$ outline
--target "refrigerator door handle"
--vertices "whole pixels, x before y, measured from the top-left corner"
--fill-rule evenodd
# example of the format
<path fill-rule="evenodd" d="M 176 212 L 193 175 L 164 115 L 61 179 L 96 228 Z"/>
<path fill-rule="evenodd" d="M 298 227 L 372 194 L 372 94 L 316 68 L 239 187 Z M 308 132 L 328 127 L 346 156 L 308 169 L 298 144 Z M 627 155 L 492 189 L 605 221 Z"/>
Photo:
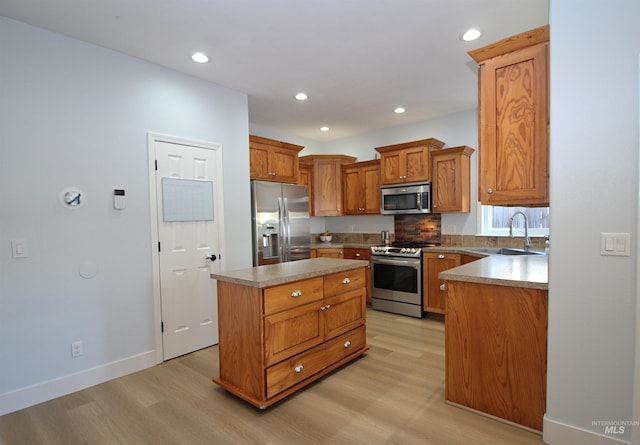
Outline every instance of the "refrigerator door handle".
<path fill-rule="evenodd" d="M 284 227 L 283 233 L 284 231 L 284 261 L 288 262 L 292 259 L 290 258 L 291 246 L 291 232 L 289 215 L 288 200 L 285 196 L 283 199 L 283 209 L 282 224 Z"/>
<path fill-rule="evenodd" d="M 284 212 L 282 196 L 277 198 L 278 214 L 278 236 L 280 240 L 278 250 L 279 248 L 279 258 L 280 262 L 286 262 L 286 242 L 285 238 L 284 217 Z"/>

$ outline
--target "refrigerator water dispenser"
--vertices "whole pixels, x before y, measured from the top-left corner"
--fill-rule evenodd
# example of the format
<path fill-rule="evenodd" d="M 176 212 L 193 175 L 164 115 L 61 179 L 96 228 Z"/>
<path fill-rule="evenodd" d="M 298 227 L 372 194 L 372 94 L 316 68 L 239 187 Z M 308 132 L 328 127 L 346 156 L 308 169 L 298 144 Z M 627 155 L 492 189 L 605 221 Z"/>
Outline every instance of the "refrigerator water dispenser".
<path fill-rule="evenodd" d="M 278 223 L 265 223 L 262 227 L 262 244 L 263 258 L 273 258 L 279 256 L 278 227 Z"/>

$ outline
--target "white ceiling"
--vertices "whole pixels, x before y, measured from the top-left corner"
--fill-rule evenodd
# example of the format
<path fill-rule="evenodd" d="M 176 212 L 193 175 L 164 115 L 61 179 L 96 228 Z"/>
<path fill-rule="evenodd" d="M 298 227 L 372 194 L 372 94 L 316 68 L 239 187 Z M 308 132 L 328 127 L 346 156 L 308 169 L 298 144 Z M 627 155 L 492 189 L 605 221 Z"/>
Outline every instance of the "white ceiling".
<path fill-rule="evenodd" d="M 548 23 L 548 0 L 1 0 L 1 15 L 156 63 L 249 94 L 249 123 L 276 128 L 284 132 L 319 141 L 333 140 L 377 129 L 420 121 L 476 107 L 477 83 L 475 65 L 466 51 Z M 480 29 L 484 35 L 474 43 L 463 42 L 459 36 L 471 26 Z M 195 50 L 208 54 L 210 62 L 203 65 L 194 64 L 189 57 Z M 302 90 L 310 96 L 306 102 L 296 101 L 293 96 Z M 399 116 L 392 112 L 397 105 L 406 108 L 407 112 Z M 331 127 L 330 132 L 319 132 L 319 126 Z"/>

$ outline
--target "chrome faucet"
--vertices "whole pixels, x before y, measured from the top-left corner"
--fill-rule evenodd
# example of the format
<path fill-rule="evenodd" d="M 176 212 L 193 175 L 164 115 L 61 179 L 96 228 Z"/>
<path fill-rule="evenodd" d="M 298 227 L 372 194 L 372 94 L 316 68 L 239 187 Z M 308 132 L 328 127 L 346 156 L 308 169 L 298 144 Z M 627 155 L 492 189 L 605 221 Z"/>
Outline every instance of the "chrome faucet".
<path fill-rule="evenodd" d="M 524 243 L 524 250 L 530 250 L 532 246 L 531 240 L 528 234 L 528 222 L 526 214 L 521 211 L 516 211 L 511 217 L 509 221 L 509 233 L 510 237 L 513 237 L 513 222 L 515 218 L 518 214 L 522 215 L 524 219 L 525 238 Z"/>

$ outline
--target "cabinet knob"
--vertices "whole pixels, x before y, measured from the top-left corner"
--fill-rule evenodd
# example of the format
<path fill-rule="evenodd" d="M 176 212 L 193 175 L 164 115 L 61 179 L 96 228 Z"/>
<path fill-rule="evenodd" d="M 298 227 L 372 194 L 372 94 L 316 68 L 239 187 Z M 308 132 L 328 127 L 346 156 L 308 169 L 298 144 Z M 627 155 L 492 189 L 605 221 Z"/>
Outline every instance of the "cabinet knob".
<path fill-rule="evenodd" d="M 441 291 L 445 291 L 446 289 L 446 283 L 442 284 L 439 287 L 439 288 Z"/>
<path fill-rule="evenodd" d="M 298 297 L 302 295 L 302 294 L 301 290 L 296 290 L 292 292 L 291 296 L 295 298 L 296 297 Z"/>
<path fill-rule="evenodd" d="M 352 341 L 348 340 L 344 343 L 344 348 L 347 348 L 351 346 L 351 342 Z"/>
<path fill-rule="evenodd" d="M 441 259 L 445 259 L 445 255 L 441 254 L 437 256 L 439 257 L 437 258 Z"/>
<path fill-rule="evenodd" d="M 361 255 L 361 254 L 357 252 L 355 255 L 356 257 L 360 257 Z"/>
<path fill-rule="evenodd" d="M 324 311 L 330 308 L 332 306 L 328 305 L 324 305 L 326 306 L 322 306 L 320 309 L 323 311 Z"/>
<path fill-rule="evenodd" d="M 305 367 L 301 364 L 296 366 L 295 365 L 294 372 L 297 373 L 301 373 L 304 368 Z"/>
<path fill-rule="evenodd" d="M 344 278 L 342 281 L 343 284 L 349 284 L 351 282 L 349 278 Z"/>
<path fill-rule="evenodd" d="M 493 193 L 493 189 L 491 188 L 490 187 L 487 191 L 488 194 L 492 194 Z"/>

